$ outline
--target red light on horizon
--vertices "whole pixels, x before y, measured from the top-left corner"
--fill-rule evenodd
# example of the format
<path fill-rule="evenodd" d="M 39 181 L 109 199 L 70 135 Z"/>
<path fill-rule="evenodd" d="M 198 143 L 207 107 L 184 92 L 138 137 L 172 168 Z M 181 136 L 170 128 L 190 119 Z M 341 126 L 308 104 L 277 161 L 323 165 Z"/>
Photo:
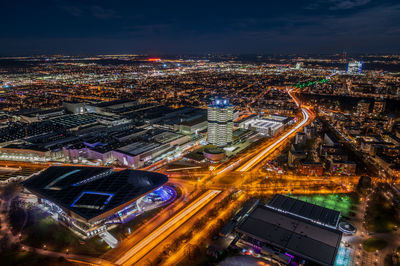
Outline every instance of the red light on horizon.
<path fill-rule="evenodd" d="M 159 58 L 149 58 L 148 61 L 153 62 L 158 62 L 162 60 Z"/>

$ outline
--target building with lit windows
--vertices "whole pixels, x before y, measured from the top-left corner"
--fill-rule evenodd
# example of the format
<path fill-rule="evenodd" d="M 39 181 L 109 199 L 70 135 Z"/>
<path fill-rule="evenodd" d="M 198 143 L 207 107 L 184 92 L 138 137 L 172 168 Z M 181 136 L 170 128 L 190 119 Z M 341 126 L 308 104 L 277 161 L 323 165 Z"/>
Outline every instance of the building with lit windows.
<path fill-rule="evenodd" d="M 379 114 L 384 112 L 386 107 L 386 102 L 382 100 L 378 100 L 374 102 L 373 109 L 373 114 Z"/>
<path fill-rule="evenodd" d="M 369 114 L 370 104 L 370 103 L 364 100 L 362 100 L 358 102 L 357 107 L 357 113 L 358 115 L 362 115 L 364 116 Z"/>
<path fill-rule="evenodd" d="M 121 171 L 115 171 L 111 168 L 91 167 L 72 167 L 58 166 L 51 167 L 40 173 L 32 176 L 23 183 L 27 193 L 26 200 L 48 212 L 53 218 L 69 228 L 82 238 L 89 238 L 97 235 L 108 234 L 107 229 L 130 220 L 146 211 L 162 206 L 174 200 L 176 196 L 175 190 L 171 187 L 166 185 L 168 179 L 165 175 L 158 173 L 126 169 Z"/>
<path fill-rule="evenodd" d="M 348 175 L 355 175 L 356 173 L 357 165 L 354 161 L 338 160 L 329 160 L 330 169 L 331 173 L 337 174 Z"/>
<path fill-rule="evenodd" d="M 223 147 L 231 144 L 232 140 L 233 116 L 233 106 L 228 103 L 230 102 L 226 99 L 215 99 L 212 104 L 208 106 L 208 142 L 215 145 L 219 147 Z"/>
<path fill-rule="evenodd" d="M 304 175 L 311 176 L 309 175 L 321 176 L 323 173 L 324 167 L 323 169 L 323 164 L 320 162 L 312 162 L 301 160 L 299 164 L 298 172 L 302 175 Z"/>
<path fill-rule="evenodd" d="M 347 74 L 354 75 L 361 74 L 362 70 L 363 62 L 361 61 L 352 61 L 348 63 Z"/>

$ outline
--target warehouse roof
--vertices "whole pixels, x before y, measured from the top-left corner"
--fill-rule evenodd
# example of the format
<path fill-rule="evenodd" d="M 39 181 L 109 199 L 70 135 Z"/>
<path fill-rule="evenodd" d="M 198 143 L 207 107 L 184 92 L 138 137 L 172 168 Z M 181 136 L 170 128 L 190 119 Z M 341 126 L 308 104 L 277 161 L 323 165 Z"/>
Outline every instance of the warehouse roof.
<path fill-rule="evenodd" d="M 294 215 L 299 216 L 305 219 L 313 221 L 332 228 L 336 228 L 339 221 L 340 216 L 340 212 L 313 204 L 303 201 L 282 195 L 276 194 L 272 199 L 266 206 L 285 213 L 289 213 Z"/>
<path fill-rule="evenodd" d="M 305 258 L 319 264 L 326 265 L 333 265 L 335 260 L 340 243 L 342 234 L 340 231 L 319 225 L 287 213 L 283 213 L 265 206 L 258 206 L 239 227 L 237 231 L 249 236 L 260 241 L 286 250 L 288 253 Z"/>

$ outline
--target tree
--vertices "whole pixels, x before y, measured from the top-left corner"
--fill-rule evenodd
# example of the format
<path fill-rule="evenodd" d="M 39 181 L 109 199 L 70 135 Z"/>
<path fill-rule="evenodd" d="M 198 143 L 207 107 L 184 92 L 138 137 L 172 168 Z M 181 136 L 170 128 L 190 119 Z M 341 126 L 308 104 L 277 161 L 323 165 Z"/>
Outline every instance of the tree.
<path fill-rule="evenodd" d="M 18 184 L 13 182 L 8 184 L 3 188 L 1 197 L 5 200 L 7 201 L 11 199 L 17 194 L 18 188 Z"/>
<path fill-rule="evenodd" d="M 194 246 L 191 244 L 187 244 L 185 250 L 185 254 L 187 258 L 192 259 L 193 259 L 193 254 Z"/>
<path fill-rule="evenodd" d="M 5 234 L 0 240 L 0 246 L 1 250 L 5 250 L 9 245 L 10 241 L 8 234 Z"/>

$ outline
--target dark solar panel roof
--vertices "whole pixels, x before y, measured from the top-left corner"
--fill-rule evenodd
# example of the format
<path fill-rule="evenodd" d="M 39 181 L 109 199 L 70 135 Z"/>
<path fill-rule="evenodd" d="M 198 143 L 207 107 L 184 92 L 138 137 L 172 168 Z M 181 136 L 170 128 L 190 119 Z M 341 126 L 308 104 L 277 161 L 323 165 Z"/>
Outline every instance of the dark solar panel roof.
<path fill-rule="evenodd" d="M 323 265 L 334 265 L 335 258 L 340 244 L 342 233 L 338 230 L 322 226 L 292 215 L 287 213 L 283 213 L 265 206 L 258 206 L 237 229 L 237 231 L 270 245 L 278 247 L 292 254 L 305 258 L 310 261 Z"/>
<path fill-rule="evenodd" d="M 88 220 L 93 218 L 141 196 L 165 184 L 168 180 L 167 176 L 158 173 L 134 170 L 126 170 L 115 172 L 110 168 L 90 167 L 71 167 L 59 166 L 57 167 L 50 167 L 38 175 L 33 176 L 23 183 L 27 189 L 54 203 L 71 211 Z"/>
<path fill-rule="evenodd" d="M 336 227 L 340 217 L 340 212 L 303 201 L 282 195 L 276 194 L 266 206 L 286 212 L 303 217 L 303 218 L 315 221 L 327 226 Z"/>

